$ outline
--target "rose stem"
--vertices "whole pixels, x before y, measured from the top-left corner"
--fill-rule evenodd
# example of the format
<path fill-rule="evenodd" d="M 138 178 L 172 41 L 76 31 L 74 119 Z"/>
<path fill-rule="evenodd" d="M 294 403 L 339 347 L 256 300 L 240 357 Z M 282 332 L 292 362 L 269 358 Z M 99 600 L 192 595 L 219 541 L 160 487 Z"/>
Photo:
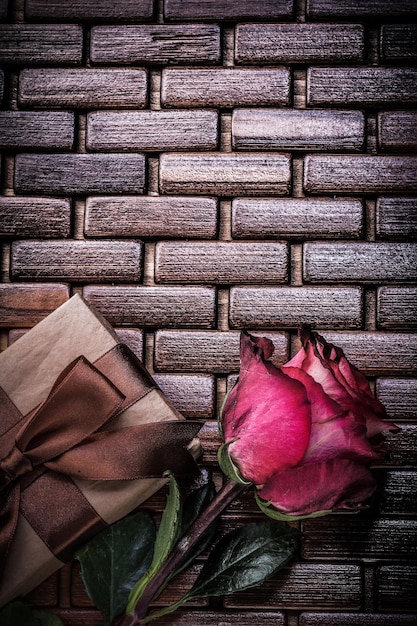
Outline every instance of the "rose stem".
<path fill-rule="evenodd" d="M 249 486 L 241 484 L 232 480 L 228 480 L 175 546 L 165 562 L 148 585 L 139 601 L 135 607 L 134 613 L 125 615 L 122 621 L 118 622 L 118 626 L 136 626 L 141 623 L 141 619 L 146 616 L 149 606 L 155 595 L 166 579 L 176 568 L 181 562 L 189 550 L 191 550 L 210 525 L 225 508 L 240 494 Z"/>

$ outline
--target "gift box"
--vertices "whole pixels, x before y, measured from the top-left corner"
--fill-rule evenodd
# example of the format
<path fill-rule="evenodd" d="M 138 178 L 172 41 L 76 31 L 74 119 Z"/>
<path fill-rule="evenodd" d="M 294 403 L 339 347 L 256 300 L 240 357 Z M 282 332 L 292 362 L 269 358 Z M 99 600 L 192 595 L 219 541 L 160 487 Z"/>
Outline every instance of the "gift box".
<path fill-rule="evenodd" d="M 0 354 L 0 496 L 1 510 L 0 541 L 5 563 L 1 578 L 0 607 L 19 595 L 26 594 L 70 559 L 73 551 L 99 531 L 132 511 L 165 484 L 164 470 L 182 473 L 189 472 L 199 451 L 198 441 L 195 436 L 201 426 L 184 418 L 169 403 L 142 364 L 119 339 L 104 318 L 76 294 L 17 341 Z"/>

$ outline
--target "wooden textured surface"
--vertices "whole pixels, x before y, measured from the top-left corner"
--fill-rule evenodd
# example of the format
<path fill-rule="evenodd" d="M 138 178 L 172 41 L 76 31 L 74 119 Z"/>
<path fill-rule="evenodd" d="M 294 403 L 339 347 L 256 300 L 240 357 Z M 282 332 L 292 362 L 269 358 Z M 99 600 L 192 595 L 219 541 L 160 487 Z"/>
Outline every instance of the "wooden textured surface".
<path fill-rule="evenodd" d="M 169 400 L 188 419 L 201 419 L 202 470 L 212 472 L 217 487 L 223 482 L 216 455 L 221 442 L 216 419 L 226 394 L 238 379 L 240 329 L 271 338 L 275 346 L 273 362 L 280 366 L 299 350 L 298 325 L 304 321 L 341 348 L 369 379 L 371 387 L 401 431 L 387 435 L 388 454 L 372 467 L 378 488 L 367 509 L 356 515 L 338 514 L 291 524 L 302 529 L 302 545 L 294 560 L 260 587 L 236 595 L 200 600 L 154 622 L 156 626 L 411 626 L 417 625 L 417 505 L 417 0 L 71 0 L 0 0 L 0 351 L 16 341 L 76 292 L 106 316 L 118 335 L 146 365 Z M 29 603 L 59 615 L 65 626 L 104 626 L 104 619 L 84 591 L 78 562 L 70 562 L 26 596 Z M 220 521 L 216 540 L 235 527 L 263 517 L 249 491 L 232 503 Z M 180 576 L 158 600 L 158 605 L 178 598 L 207 560 L 205 551 L 191 572 Z M 159 522 L 168 492 L 164 487 L 145 504 Z"/>

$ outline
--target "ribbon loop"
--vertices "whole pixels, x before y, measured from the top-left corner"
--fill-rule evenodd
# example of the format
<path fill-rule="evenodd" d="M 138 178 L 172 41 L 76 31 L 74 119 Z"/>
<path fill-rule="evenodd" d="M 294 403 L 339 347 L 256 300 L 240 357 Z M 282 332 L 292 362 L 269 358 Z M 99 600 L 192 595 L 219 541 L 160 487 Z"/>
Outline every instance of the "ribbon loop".
<path fill-rule="evenodd" d="M 1 492 L 8 488 L 17 480 L 24 475 L 29 473 L 33 470 L 33 466 L 31 462 L 17 446 L 14 446 L 7 456 L 4 459 L 0 460 L 0 492 Z"/>

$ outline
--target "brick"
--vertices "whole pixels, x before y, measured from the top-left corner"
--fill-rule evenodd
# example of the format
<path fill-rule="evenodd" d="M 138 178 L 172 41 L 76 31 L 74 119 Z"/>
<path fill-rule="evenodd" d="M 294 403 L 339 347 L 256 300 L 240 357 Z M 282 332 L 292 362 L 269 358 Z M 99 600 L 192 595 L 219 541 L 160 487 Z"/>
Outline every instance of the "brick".
<path fill-rule="evenodd" d="M 48 194 L 67 194 L 72 193 L 79 194 L 102 193 L 143 193 L 145 180 L 145 160 L 143 155 L 103 154 L 50 154 L 44 155 L 27 153 L 17 155 L 15 162 L 15 189 L 19 192 L 38 192 Z"/>
<path fill-rule="evenodd" d="M 394 16 L 412 15 L 417 9 L 417 4 L 416 0 L 397 0 L 393 2 L 390 0 L 341 0 L 336 3 L 332 0 L 307 0 L 307 15 L 310 17 L 359 17 Z"/>
<path fill-rule="evenodd" d="M 48 611 L 59 618 L 66 626 L 80 626 L 81 623 L 84 626 L 103 626 L 103 616 L 101 612 L 89 609 L 85 610 L 65 609 L 58 609 L 54 608 L 53 611 Z"/>
<path fill-rule="evenodd" d="M 302 610 L 310 608 L 319 608 L 332 610 L 359 609 L 361 600 L 361 582 L 360 569 L 357 565 L 341 564 L 325 564 L 295 563 L 290 567 L 286 567 L 258 587 L 249 589 L 225 598 L 225 607 L 242 607 L 261 606 L 265 608 L 272 608 L 276 607 Z"/>
<path fill-rule="evenodd" d="M 417 489 L 417 472 L 410 470 L 404 470 L 400 471 L 386 471 L 381 473 L 380 490 L 377 497 L 379 510 L 384 514 L 411 515 L 417 515 L 417 502 L 415 496 Z M 398 539 L 402 536 L 403 542 L 393 553 L 393 558 L 400 558 L 405 556 L 410 559 L 416 551 L 416 543 L 414 539 L 414 545 L 409 545 L 412 540 L 412 536 L 417 534 L 417 522 L 409 520 L 395 520 L 399 526 Z M 382 558 L 389 558 L 389 551 L 393 540 L 387 542 L 388 549 L 387 554 Z M 408 556 L 405 552 L 408 544 L 409 550 Z"/>
<path fill-rule="evenodd" d="M 388 460 L 384 463 L 389 466 L 402 467 L 417 466 L 417 425 L 401 423 L 401 430 L 397 433 L 391 433 L 387 434 L 386 439 L 389 455 Z"/>
<path fill-rule="evenodd" d="M 288 69 L 280 68 L 265 68 L 259 69 L 228 67 L 222 68 L 203 68 L 199 69 L 179 68 L 163 70 L 161 98 L 164 106 L 173 107 L 191 107 L 206 106 L 229 107 L 249 105 L 284 105 L 289 104 L 290 90 L 290 74 Z"/>
<path fill-rule="evenodd" d="M 214 111 L 119 111 L 111 112 L 105 111 L 89 113 L 87 121 L 87 149 L 101 151 L 118 149 L 125 150 L 159 151 L 178 150 L 205 150 L 216 149 L 218 141 L 218 114 Z"/>
<path fill-rule="evenodd" d="M 156 247 L 155 272 L 157 282 L 198 282 L 205 283 L 268 282 L 285 282 L 288 278 L 288 250 L 286 244 L 282 243 L 210 242 L 195 243 L 189 242 L 159 242 Z"/>
<path fill-rule="evenodd" d="M 213 418 L 215 413 L 215 380 L 213 376 L 201 374 L 182 375 L 170 374 L 155 374 L 154 379 L 168 399 L 185 417 L 189 418 L 198 419 Z"/>
<path fill-rule="evenodd" d="M 378 289 L 377 296 L 377 324 L 379 328 L 392 329 L 408 329 L 417 327 L 417 287 L 389 286 L 383 286 Z"/>
<path fill-rule="evenodd" d="M 386 281 L 404 281 L 417 280 L 417 245 L 410 243 L 340 242 L 322 242 L 312 243 L 306 242 L 304 246 L 303 270 L 305 281 L 310 282 L 353 281 L 375 282 Z"/>
<path fill-rule="evenodd" d="M 112 325 L 118 325 L 133 324 L 142 327 L 194 327 L 213 328 L 215 320 L 215 293 L 213 289 L 198 287 L 174 287 L 122 286 L 86 286 L 83 291 L 84 297 L 100 311 Z"/>
<path fill-rule="evenodd" d="M 140 329 L 124 328 L 116 328 L 115 330 L 120 342 L 125 343 L 139 359 L 143 361 L 144 357 L 144 331 Z"/>
<path fill-rule="evenodd" d="M 0 103 L 2 102 L 4 93 L 4 73 L 1 69 L 0 71 Z"/>
<path fill-rule="evenodd" d="M 145 70 L 139 69 L 89 69 L 83 68 L 67 69 L 44 68 L 40 69 L 25 69 L 20 73 L 19 88 L 19 105 L 24 106 L 86 108 L 137 107 L 144 107 L 147 99 L 147 75 Z"/>
<path fill-rule="evenodd" d="M 380 238 L 413 238 L 417 238 L 417 198 L 413 197 L 381 197 L 377 199 L 376 208 L 376 235 Z"/>
<path fill-rule="evenodd" d="M 67 285 L 61 284 L 22 284 L 4 283 L 0 285 L 0 327 L 32 327 L 52 312 L 69 298 L 69 289 Z"/>
<path fill-rule="evenodd" d="M 289 192 L 291 175 L 290 170 L 290 158 L 286 155 L 261 153 L 257 154 L 243 153 L 236 154 L 230 153 L 213 152 L 204 154 L 191 153 L 162 154 L 160 160 L 160 191 L 164 194 L 188 194 L 245 195 L 270 194 L 277 195 L 284 195 Z"/>
<path fill-rule="evenodd" d="M 396 112 L 386 112 L 378 114 L 378 122 L 379 144 L 382 150 L 417 151 L 417 111 L 398 111 Z"/>
<path fill-rule="evenodd" d="M 153 0 L 117 0 L 90 0 L 87 3 L 82 0 L 74 0 L 70 3 L 65 0 L 26 0 L 25 5 L 25 14 L 28 19 L 64 20 L 101 21 L 107 20 L 118 21 L 144 19 L 152 18 L 153 13 Z"/>
<path fill-rule="evenodd" d="M 325 104 L 336 105 L 373 106 L 392 104 L 412 104 L 417 102 L 417 68 L 377 67 L 314 68 L 309 68 L 307 72 L 307 101 L 309 105 L 321 105 Z"/>
<path fill-rule="evenodd" d="M 306 192 L 317 193 L 361 193 L 408 192 L 417 191 L 417 157 L 401 156 L 333 155 L 314 155 L 305 157 L 304 186 Z"/>
<path fill-rule="evenodd" d="M 233 287 L 230 294 L 230 324 L 232 328 L 296 328 L 303 322 L 319 328 L 361 328 L 363 315 L 362 292 L 360 288 L 261 287 Z"/>
<path fill-rule="evenodd" d="M 396 614 L 388 613 L 384 614 L 380 613 L 325 613 L 316 612 L 312 613 L 304 613 L 300 615 L 300 626 L 391 626 L 394 624 L 397 626 L 415 626 L 415 615 Z"/>
<path fill-rule="evenodd" d="M 59 592 L 58 574 L 56 572 L 54 575 L 50 576 L 29 593 L 25 597 L 25 601 L 29 604 L 34 604 L 36 601 L 36 605 L 40 607 L 53 607 L 58 604 Z"/>
<path fill-rule="evenodd" d="M 269 626 L 284 626 L 285 622 L 285 618 L 282 612 L 273 611 L 263 612 L 257 611 L 243 612 L 235 611 L 231 612 L 218 610 L 212 611 L 192 610 L 194 611 L 178 611 L 167 616 L 158 618 L 157 622 L 158 626 L 196 626 L 211 626 L 217 624 L 220 626 L 231 626 L 234 624 L 239 624 L 239 626 Z M 91 626 L 87 623 L 86 626 Z"/>
<path fill-rule="evenodd" d="M 217 215 L 218 211 L 216 199 L 201 197 L 135 196 L 126 196 L 108 197 L 88 197 L 86 203 L 85 228 L 85 235 L 93 237 L 121 236 L 134 237 L 158 237 L 215 238 L 217 231 Z"/>
<path fill-rule="evenodd" d="M 131 242 L 108 242 L 104 244 L 100 242 L 68 241 L 17 241 L 12 244 L 11 259 L 11 273 L 12 279 L 34 280 L 46 280 L 91 281 L 110 282 L 115 280 L 122 281 L 136 281 L 140 279 L 142 270 L 142 252 L 140 244 Z"/>
<path fill-rule="evenodd" d="M 189 331 L 161 330 L 156 332 L 155 339 L 155 371 L 170 371 L 220 373 L 237 372 L 240 366 L 239 355 L 239 343 L 240 333 L 235 331 Z M 274 360 L 275 364 L 284 364 L 288 359 L 288 337 L 283 333 L 273 333 L 275 347 Z"/>
<path fill-rule="evenodd" d="M 362 332 L 358 331 L 332 332 L 324 331 L 323 336 L 330 342 L 341 347 L 349 360 L 367 375 L 406 375 L 415 373 L 417 366 L 417 335 L 409 333 Z"/>
<path fill-rule="evenodd" d="M 358 62 L 363 61 L 364 51 L 364 33 L 363 26 L 359 24 L 253 24 L 238 24 L 236 28 L 236 62 L 241 64 L 288 63 L 316 63 L 325 62 L 329 63 Z"/>
<path fill-rule="evenodd" d="M 412 420 L 417 418 L 417 379 L 407 378 L 379 378 L 376 382 L 376 394 L 378 398 L 384 405 L 390 418 L 396 420 Z"/>
<path fill-rule="evenodd" d="M 382 62 L 415 61 L 417 58 L 417 24 L 386 24 L 381 26 L 380 39 L 380 55 Z"/>
<path fill-rule="evenodd" d="M 417 597 L 415 593 L 417 582 L 417 567 L 414 565 L 399 565 L 384 565 L 377 568 L 377 609 L 382 611 L 417 612 Z"/>
<path fill-rule="evenodd" d="M 235 198 L 232 203 L 232 237 L 237 238 L 262 238 L 266 237 L 305 238 L 358 238 L 362 235 L 364 224 L 362 201 L 358 200 L 345 198 L 252 198 Z"/>
<path fill-rule="evenodd" d="M 36 65 L 46 63 L 64 63 L 72 65 L 79 65 L 82 61 L 83 35 L 82 27 L 78 25 L 60 24 L 0 24 L 0 38 L 2 45 L 0 49 L 0 62 L 4 63 Z"/>
<path fill-rule="evenodd" d="M 417 524 L 414 520 L 381 518 L 375 519 L 373 516 L 370 520 L 362 517 L 358 519 L 347 516 L 327 516 L 323 518 L 304 520 L 302 527 L 302 557 L 306 559 L 357 559 L 361 558 L 396 559 L 414 558 L 416 553 Z"/>
<path fill-rule="evenodd" d="M 165 0 L 164 7 L 164 12 L 166 19 L 173 20 L 228 20 L 252 18 L 258 19 L 261 18 L 271 19 L 282 18 L 290 18 L 293 14 L 293 0 L 206 0 L 203 2 L 197 2 L 194 0 Z"/>
<path fill-rule="evenodd" d="M 69 200 L 52 198 L 30 198 L 14 196 L 0 196 L 0 235 L 16 237 L 40 237 L 45 238 L 68 237 L 70 233 L 71 221 L 71 206 Z"/>
<path fill-rule="evenodd" d="M 113 63 L 124 64 L 152 63 L 157 65 L 200 63 L 220 63 L 221 54 L 220 29 L 218 25 L 183 24 L 179 26 L 154 24 L 156 25 L 123 25 L 97 26 L 92 28 L 91 32 L 90 53 L 92 62 L 109 64 Z"/>
<path fill-rule="evenodd" d="M 0 148 L 9 148 L 30 149 L 34 148 L 47 149 L 71 149 L 74 141 L 74 114 L 67 112 L 42 112 L 0 111 Z"/>
<path fill-rule="evenodd" d="M 269 109 L 234 109 L 232 119 L 232 140 L 234 149 L 299 150 L 361 150 L 364 144 L 365 132 L 365 121 L 363 113 L 358 111 L 302 110 L 291 110 Z"/>
<path fill-rule="evenodd" d="M 8 0 L 0 0 L 0 18 L 6 18 L 7 14 L 8 6 Z"/>

